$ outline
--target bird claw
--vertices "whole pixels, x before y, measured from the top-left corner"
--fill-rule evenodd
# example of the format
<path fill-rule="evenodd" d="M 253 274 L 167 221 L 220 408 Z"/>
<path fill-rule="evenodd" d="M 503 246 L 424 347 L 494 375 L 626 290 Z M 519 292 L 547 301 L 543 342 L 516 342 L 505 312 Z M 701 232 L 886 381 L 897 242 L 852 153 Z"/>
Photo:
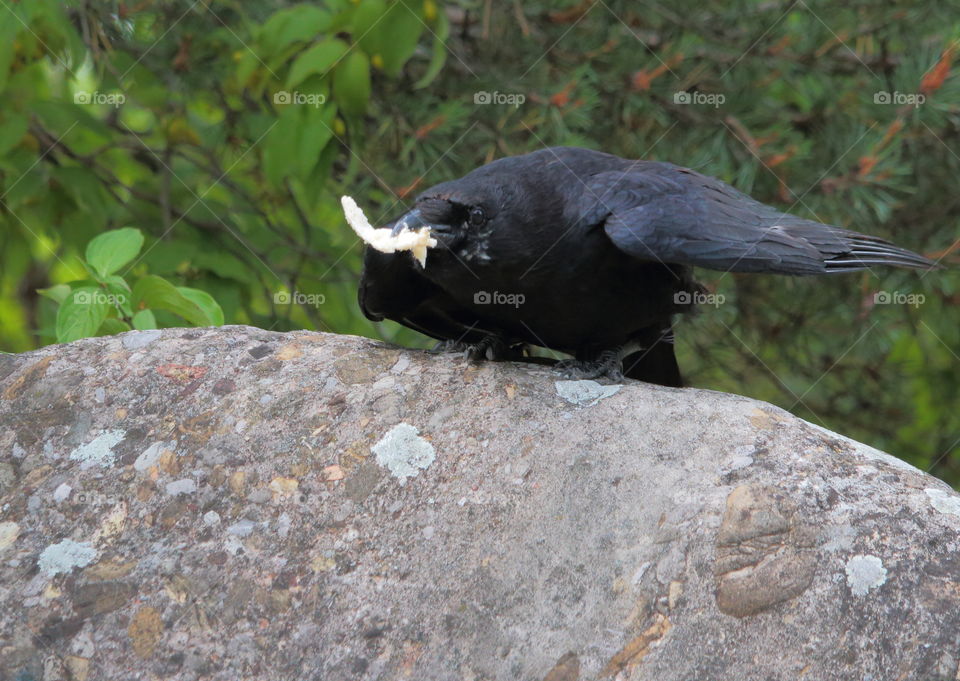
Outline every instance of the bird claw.
<path fill-rule="evenodd" d="M 428 352 L 432 354 L 457 354 L 466 352 L 470 346 L 468 344 L 461 341 L 447 340 L 438 341 Z"/>
<path fill-rule="evenodd" d="M 593 360 L 582 360 L 574 359 L 560 360 L 555 364 L 555 368 L 564 378 L 581 380 L 601 378 L 607 378 L 618 382 L 624 380 L 620 353 L 616 351 L 605 351 Z"/>
<path fill-rule="evenodd" d="M 485 336 L 479 343 L 468 346 L 465 352 L 465 358 L 474 361 L 489 360 L 493 361 L 503 359 L 507 357 L 509 348 L 503 340 L 495 336 Z"/>
<path fill-rule="evenodd" d="M 473 344 L 460 341 L 446 340 L 438 342 L 429 352 L 437 354 L 462 354 L 464 358 L 473 361 L 489 360 L 494 361 L 512 358 L 511 349 L 504 340 L 496 336 L 485 336 L 477 343 Z"/>

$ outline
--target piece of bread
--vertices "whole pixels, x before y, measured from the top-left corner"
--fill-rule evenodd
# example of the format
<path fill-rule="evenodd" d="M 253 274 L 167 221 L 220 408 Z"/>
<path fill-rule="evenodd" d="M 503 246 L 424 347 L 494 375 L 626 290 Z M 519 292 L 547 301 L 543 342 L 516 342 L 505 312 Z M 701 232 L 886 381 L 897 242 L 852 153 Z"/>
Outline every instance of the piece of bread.
<path fill-rule="evenodd" d="M 387 228 L 374 228 L 368 220 L 362 210 L 350 196 L 342 196 L 341 202 L 347 222 L 362 240 L 376 250 L 385 253 L 393 253 L 397 251 L 410 250 L 414 258 L 425 268 L 427 249 L 437 246 L 437 240 L 429 237 L 430 227 L 423 227 L 414 231 L 406 229 L 395 235 Z"/>

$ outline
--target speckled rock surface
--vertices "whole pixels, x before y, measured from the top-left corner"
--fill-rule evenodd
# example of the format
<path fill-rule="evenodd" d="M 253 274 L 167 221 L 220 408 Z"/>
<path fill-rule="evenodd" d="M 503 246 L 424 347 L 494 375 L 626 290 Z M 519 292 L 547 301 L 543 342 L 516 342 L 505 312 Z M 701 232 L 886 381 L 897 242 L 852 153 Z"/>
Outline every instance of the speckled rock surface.
<path fill-rule="evenodd" d="M 563 381 L 543 367 L 506 364 L 473 365 L 458 357 L 436 357 L 351 337 L 226 327 L 219 329 L 172 329 L 85 340 L 0 360 L 0 677 L 19 681 L 169 679 L 374 679 L 575 681 L 579 679 L 956 679 L 960 660 L 960 499 L 946 485 L 886 455 L 806 423 L 766 404 L 731 395 L 629 383 L 619 388 Z"/>

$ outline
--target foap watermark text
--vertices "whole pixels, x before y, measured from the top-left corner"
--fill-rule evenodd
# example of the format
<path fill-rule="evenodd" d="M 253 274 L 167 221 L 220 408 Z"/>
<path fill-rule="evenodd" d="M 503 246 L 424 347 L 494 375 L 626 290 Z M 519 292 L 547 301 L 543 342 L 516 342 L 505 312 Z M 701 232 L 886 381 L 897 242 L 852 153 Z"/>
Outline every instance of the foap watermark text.
<path fill-rule="evenodd" d="M 95 91 L 91 92 L 82 90 L 74 93 L 74 103 L 80 105 L 108 105 L 118 107 L 125 103 L 127 97 L 122 93 L 110 93 Z"/>
<path fill-rule="evenodd" d="M 511 105 L 517 108 L 524 103 L 526 99 L 525 95 L 521 93 L 504 93 L 496 91 L 492 92 L 482 91 L 474 92 L 473 100 L 475 105 L 486 105 L 490 104 L 501 105 Z"/>
<path fill-rule="evenodd" d="M 684 91 L 678 91 L 674 93 L 673 100 L 675 104 L 692 105 L 705 105 L 717 108 L 725 103 L 725 95 L 718 93 L 707 93 L 695 91 L 694 92 Z"/>
<path fill-rule="evenodd" d="M 113 306 L 123 305 L 127 299 L 126 295 L 119 293 L 108 293 L 97 290 L 95 291 L 81 290 L 73 293 L 73 302 L 78 305 L 101 305 L 105 304 Z"/>
<path fill-rule="evenodd" d="M 909 305 L 917 308 L 925 302 L 925 295 L 918 293 L 906 293 L 898 291 L 879 291 L 874 294 L 874 304 L 879 305 Z"/>
<path fill-rule="evenodd" d="M 275 92 L 273 98 L 274 104 L 285 105 L 305 105 L 319 107 L 323 105 L 326 101 L 326 96 L 322 94 L 312 93 L 304 93 L 297 91 L 284 91 Z"/>
<path fill-rule="evenodd" d="M 506 305 L 518 308 L 525 303 L 525 295 L 520 293 L 504 293 L 496 291 L 491 292 L 485 291 L 478 291 L 474 293 L 474 304 L 481 305 Z"/>
<path fill-rule="evenodd" d="M 325 295 L 318 293 L 305 293 L 297 291 L 290 292 L 288 291 L 279 291 L 274 294 L 274 304 L 279 305 L 301 305 L 318 307 L 325 303 Z"/>
<path fill-rule="evenodd" d="M 873 100 L 875 104 L 910 105 L 916 108 L 925 103 L 926 97 L 923 93 L 904 93 L 896 91 L 892 92 L 882 91 L 874 92 Z"/>
<path fill-rule="evenodd" d="M 708 293 L 699 291 L 692 292 L 686 291 L 679 291 L 674 294 L 674 303 L 678 305 L 708 305 L 718 307 L 725 303 L 725 296 L 721 294 Z"/>

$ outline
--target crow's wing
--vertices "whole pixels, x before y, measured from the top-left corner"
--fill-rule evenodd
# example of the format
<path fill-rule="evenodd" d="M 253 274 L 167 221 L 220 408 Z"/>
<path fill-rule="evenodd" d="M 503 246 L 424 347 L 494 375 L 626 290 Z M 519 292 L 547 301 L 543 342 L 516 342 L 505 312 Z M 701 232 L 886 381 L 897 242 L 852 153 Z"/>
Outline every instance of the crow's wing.
<path fill-rule="evenodd" d="M 636 162 L 626 172 L 610 171 L 590 176 L 577 207 L 577 217 L 589 224 L 602 225 L 607 235 L 620 250 L 638 259 L 683 264 L 725 271 L 779 273 L 801 275 L 852 271 L 880 265 L 927 269 L 935 266 L 932 261 L 881 239 L 789 215 L 757 201 L 719 180 L 668 163 Z"/>

